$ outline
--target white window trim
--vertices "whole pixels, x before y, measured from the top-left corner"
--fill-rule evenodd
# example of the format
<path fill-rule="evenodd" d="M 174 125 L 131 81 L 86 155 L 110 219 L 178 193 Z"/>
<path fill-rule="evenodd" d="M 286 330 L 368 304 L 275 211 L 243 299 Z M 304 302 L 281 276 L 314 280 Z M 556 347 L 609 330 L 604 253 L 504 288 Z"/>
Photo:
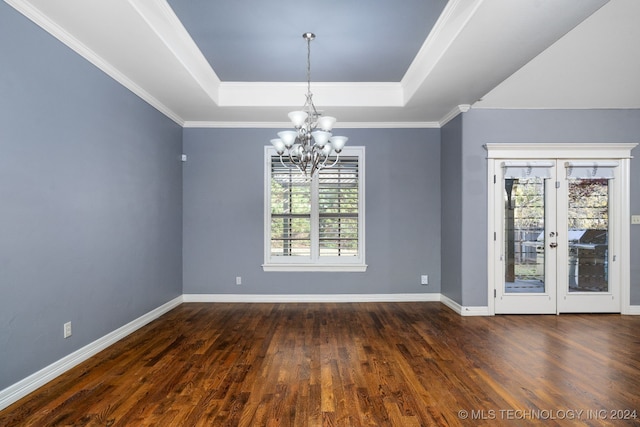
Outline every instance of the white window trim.
<path fill-rule="evenodd" d="M 357 156 L 359 160 L 359 176 L 358 183 L 359 187 L 358 208 L 358 241 L 359 257 L 334 257 L 318 258 L 316 249 L 312 248 L 312 258 L 304 257 L 271 257 L 271 214 L 270 209 L 271 173 L 270 169 L 271 157 L 278 155 L 272 146 L 264 146 L 264 227 L 264 255 L 263 272 L 282 272 L 286 271 L 299 272 L 364 272 L 367 268 L 365 261 L 365 152 L 364 146 L 346 146 L 340 155 L 347 156 Z M 317 212 L 312 212 L 312 233 L 317 233 Z"/>

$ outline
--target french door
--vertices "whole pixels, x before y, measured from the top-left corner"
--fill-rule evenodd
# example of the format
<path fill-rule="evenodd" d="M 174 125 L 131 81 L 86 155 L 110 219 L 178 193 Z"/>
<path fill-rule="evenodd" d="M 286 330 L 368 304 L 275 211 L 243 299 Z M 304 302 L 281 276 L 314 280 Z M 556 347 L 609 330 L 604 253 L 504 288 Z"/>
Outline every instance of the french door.
<path fill-rule="evenodd" d="M 535 150 L 510 157 L 504 152 L 501 158 L 489 159 L 490 192 L 490 228 L 494 229 L 490 241 L 490 261 L 489 265 L 495 313 L 523 313 L 550 314 L 574 312 L 622 312 L 622 286 L 628 278 L 628 251 L 623 249 L 628 243 L 628 227 L 623 226 L 626 187 L 628 161 L 623 158 L 610 157 L 586 158 L 594 153 L 570 151 L 567 157 L 549 158 L 552 154 L 547 152 L 538 157 L 525 157 L 537 154 Z"/>

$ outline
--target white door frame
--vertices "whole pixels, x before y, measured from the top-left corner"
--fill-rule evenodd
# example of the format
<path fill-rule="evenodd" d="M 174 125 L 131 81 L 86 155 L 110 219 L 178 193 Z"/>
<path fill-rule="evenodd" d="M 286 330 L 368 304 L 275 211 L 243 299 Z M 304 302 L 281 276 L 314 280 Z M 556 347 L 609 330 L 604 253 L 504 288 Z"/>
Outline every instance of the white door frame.
<path fill-rule="evenodd" d="M 496 236 L 502 225 L 502 220 L 497 213 L 496 203 L 501 203 L 496 198 L 493 188 L 496 173 L 495 164 L 502 160 L 511 159 L 615 159 L 620 161 L 620 197 L 618 207 L 620 211 L 621 222 L 619 231 L 620 235 L 620 253 L 618 259 L 620 263 L 620 288 L 621 314 L 631 314 L 630 297 L 630 185 L 629 164 L 632 157 L 630 153 L 638 144 L 633 143 L 488 143 L 483 146 L 487 151 L 487 189 L 488 201 L 487 208 L 488 298 L 488 309 L 489 315 L 495 315 L 495 304 L 494 291 L 497 281 L 501 279 L 502 267 L 499 272 L 497 266 L 502 264 L 496 261 L 501 253 L 501 242 L 496 241 Z"/>

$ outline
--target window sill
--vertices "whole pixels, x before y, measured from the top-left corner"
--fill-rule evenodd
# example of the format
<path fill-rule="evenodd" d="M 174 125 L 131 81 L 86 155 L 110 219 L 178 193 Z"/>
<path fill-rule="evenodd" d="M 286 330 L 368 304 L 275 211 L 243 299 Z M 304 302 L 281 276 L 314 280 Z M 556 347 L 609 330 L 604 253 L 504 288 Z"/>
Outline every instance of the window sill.
<path fill-rule="evenodd" d="M 262 264 L 263 271 L 268 272 L 365 272 L 367 268 L 367 264 Z"/>

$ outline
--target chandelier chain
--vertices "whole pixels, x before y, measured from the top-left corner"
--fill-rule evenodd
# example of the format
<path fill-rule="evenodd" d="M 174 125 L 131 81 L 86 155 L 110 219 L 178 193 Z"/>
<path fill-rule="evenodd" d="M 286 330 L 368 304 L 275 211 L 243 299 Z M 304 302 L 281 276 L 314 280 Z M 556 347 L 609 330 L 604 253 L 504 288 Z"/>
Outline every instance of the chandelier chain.
<path fill-rule="evenodd" d="M 300 169 L 306 179 L 310 179 L 321 169 L 330 168 L 336 165 L 343 148 L 348 139 L 344 136 L 333 136 L 331 131 L 336 120 L 334 117 L 324 116 L 317 111 L 312 99 L 311 84 L 311 41 L 315 38 L 315 34 L 308 32 L 303 34 L 303 38 L 307 41 L 307 88 L 306 101 L 301 110 L 289 113 L 289 117 L 293 122 L 295 130 L 290 130 L 278 132 L 279 137 L 271 140 L 272 145 L 274 146 L 283 166 Z M 288 164 L 284 163 L 283 154 L 288 158 Z M 332 163 L 328 160 L 332 158 Z"/>
<path fill-rule="evenodd" d="M 307 93 L 310 94 L 311 92 L 310 87 L 311 77 L 310 56 L 310 48 L 311 38 L 307 38 Z"/>

